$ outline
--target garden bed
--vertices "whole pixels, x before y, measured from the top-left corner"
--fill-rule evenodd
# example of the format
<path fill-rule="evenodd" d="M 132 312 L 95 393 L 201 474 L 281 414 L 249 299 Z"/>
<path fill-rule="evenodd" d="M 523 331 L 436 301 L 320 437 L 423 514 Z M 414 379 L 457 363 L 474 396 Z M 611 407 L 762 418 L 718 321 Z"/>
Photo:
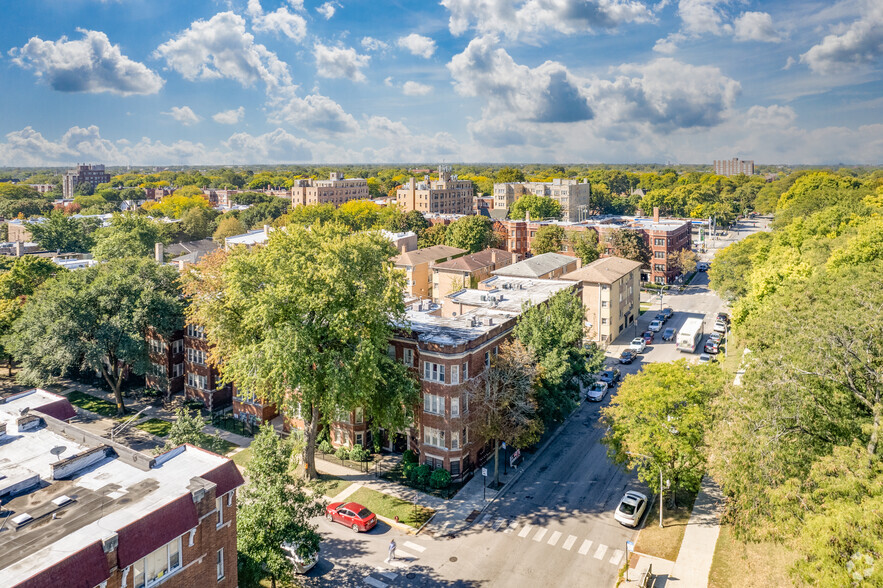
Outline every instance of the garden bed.
<path fill-rule="evenodd" d="M 678 508 L 673 511 L 665 506 L 663 510 L 663 528 L 659 528 L 659 501 L 657 497 L 648 513 L 645 517 L 644 526 L 641 530 L 635 545 L 636 552 L 672 561 L 676 561 L 691 512 L 697 494 L 686 492 L 679 492 L 677 498 Z"/>
<path fill-rule="evenodd" d="M 367 508 L 377 515 L 392 519 L 398 517 L 398 521 L 413 528 L 418 529 L 432 517 L 434 510 L 416 505 L 408 501 L 370 489 L 363 486 L 346 499 L 350 502 L 355 502 Z"/>
<path fill-rule="evenodd" d="M 379 475 L 382 479 L 409 487 L 423 492 L 430 495 L 447 500 L 453 498 L 466 482 L 462 481 L 458 482 L 452 482 L 445 488 L 433 488 L 427 484 L 423 485 L 413 483 L 404 473 L 404 462 L 399 462 L 390 469 L 381 471 Z"/>

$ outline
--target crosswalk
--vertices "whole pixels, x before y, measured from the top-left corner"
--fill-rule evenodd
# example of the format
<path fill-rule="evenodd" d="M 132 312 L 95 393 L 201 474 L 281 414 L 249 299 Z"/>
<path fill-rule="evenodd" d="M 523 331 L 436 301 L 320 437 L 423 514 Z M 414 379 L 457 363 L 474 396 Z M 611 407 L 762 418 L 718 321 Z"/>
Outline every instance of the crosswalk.
<path fill-rule="evenodd" d="M 379 566 L 370 574 L 363 578 L 364 584 L 373 588 L 388 588 L 396 579 L 405 574 L 408 568 L 419 560 L 420 556 L 426 551 L 426 547 L 417 543 L 410 541 L 405 541 L 396 547 L 396 559 Z"/>
<path fill-rule="evenodd" d="M 571 552 L 575 551 L 580 556 L 591 557 L 618 567 L 623 561 L 625 553 L 622 549 L 615 549 L 603 543 L 596 543 L 592 540 L 557 530 L 505 518 L 496 518 L 488 513 L 476 522 L 473 528 L 505 533 L 526 540 Z"/>

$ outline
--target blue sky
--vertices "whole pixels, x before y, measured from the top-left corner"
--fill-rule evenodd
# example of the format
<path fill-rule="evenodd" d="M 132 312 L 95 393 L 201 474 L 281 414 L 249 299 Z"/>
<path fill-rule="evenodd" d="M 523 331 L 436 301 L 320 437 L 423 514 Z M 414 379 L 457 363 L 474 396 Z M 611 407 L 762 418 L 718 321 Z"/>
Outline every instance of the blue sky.
<path fill-rule="evenodd" d="M 883 3 L 879 0 L 805 1 L 705 0 L 444 0 L 440 2 L 365 0 L 0 0 L 5 21 L 0 64 L 3 91 L 0 95 L 0 166 L 65 165 L 80 161 L 138 165 L 385 162 L 654 162 L 703 163 L 736 156 L 762 163 L 881 163 L 883 156 Z"/>

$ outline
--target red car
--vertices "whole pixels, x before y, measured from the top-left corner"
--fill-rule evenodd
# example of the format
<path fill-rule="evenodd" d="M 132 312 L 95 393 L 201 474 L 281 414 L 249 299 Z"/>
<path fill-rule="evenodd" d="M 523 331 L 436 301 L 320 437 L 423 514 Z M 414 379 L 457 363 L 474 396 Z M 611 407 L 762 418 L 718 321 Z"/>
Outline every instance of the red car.
<path fill-rule="evenodd" d="M 346 526 L 351 527 L 354 532 L 366 532 L 373 528 L 377 522 L 377 517 L 368 509 L 357 503 L 351 502 L 347 503 L 339 502 L 330 503 L 326 508 L 326 517 L 329 521 L 338 522 Z"/>
<path fill-rule="evenodd" d="M 654 337 L 654 333 L 651 331 L 647 331 L 642 334 L 642 336 L 646 345 L 650 345 L 653 343 Z"/>

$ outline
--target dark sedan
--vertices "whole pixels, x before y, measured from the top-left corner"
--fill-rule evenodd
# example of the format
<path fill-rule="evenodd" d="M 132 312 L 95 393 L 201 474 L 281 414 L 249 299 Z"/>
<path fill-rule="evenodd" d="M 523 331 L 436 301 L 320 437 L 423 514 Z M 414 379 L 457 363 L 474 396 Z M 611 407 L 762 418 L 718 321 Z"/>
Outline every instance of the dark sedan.
<path fill-rule="evenodd" d="M 619 357 L 619 362 L 622 364 L 631 364 L 635 357 L 635 353 L 629 350 L 624 350 Z"/>

